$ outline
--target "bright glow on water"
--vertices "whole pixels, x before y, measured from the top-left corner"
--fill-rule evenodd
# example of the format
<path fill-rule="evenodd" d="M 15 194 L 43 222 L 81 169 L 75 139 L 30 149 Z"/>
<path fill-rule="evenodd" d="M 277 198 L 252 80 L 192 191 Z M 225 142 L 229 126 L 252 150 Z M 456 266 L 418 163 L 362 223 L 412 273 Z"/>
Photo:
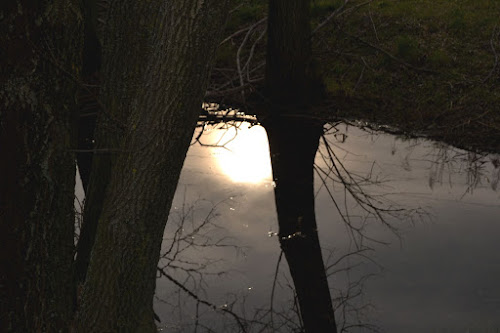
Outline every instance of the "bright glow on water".
<path fill-rule="evenodd" d="M 238 183 L 250 183 L 254 184 L 271 181 L 272 176 L 267 135 L 263 127 L 259 126 L 254 126 L 248 129 L 248 125 L 244 124 L 241 129 L 236 130 L 233 126 L 227 132 L 221 131 L 213 131 L 209 134 L 207 140 L 211 142 L 217 142 L 221 139 L 220 144 L 225 146 L 213 152 L 220 170 L 233 182 Z"/>

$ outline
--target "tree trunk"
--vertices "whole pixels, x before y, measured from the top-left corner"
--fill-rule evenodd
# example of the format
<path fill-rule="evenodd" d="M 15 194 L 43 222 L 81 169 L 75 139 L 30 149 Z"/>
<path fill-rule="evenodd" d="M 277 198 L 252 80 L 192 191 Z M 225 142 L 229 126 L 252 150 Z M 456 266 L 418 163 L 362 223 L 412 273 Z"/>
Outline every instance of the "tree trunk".
<path fill-rule="evenodd" d="M 121 114 L 120 119 L 126 119 L 123 130 L 120 134 L 121 142 L 112 159 L 112 172 L 97 229 L 97 234 L 84 287 L 77 322 L 77 332 L 155 332 L 152 307 L 156 276 L 156 271 L 164 229 L 180 172 L 198 116 L 212 60 L 227 10 L 227 1 L 214 0 L 154 1 L 147 2 L 130 0 L 111 3 L 106 15 L 107 19 L 102 32 L 103 60 L 101 77 L 103 82 L 102 94 L 107 114 L 112 115 Z"/>
<path fill-rule="evenodd" d="M 99 89 L 100 84 L 99 75 L 101 60 L 101 49 L 96 32 L 93 28 L 90 18 L 89 7 L 84 12 L 85 21 L 83 52 L 82 53 L 82 69 L 81 78 L 84 84 L 79 90 L 78 95 L 78 107 L 79 111 L 78 126 L 78 148 L 77 159 L 78 167 L 84 190 L 87 193 L 93 156 L 92 150 L 95 148 L 95 130 L 97 117 L 102 111 L 100 106 Z"/>
<path fill-rule="evenodd" d="M 279 226 L 280 244 L 287 260 L 297 295 L 305 330 L 309 333 L 327 333 L 337 332 L 332 304 L 321 251 L 315 217 L 313 178 L 313 167 L 319 139 L 323 131 L 323 123 L 311 120 L 308 107 L 318 102 L 323 95 L 323 85 L 314 69 L 311 52 L 310 31 L 310 0 L 269 0 L 267 61 L 266 68 L 265 97 L 270 102 L 264 115 L 261 120 L 268 134 L 275 187 L 275 197 Z"/>
<path fill-rule="evenodd" d="M 45 0 L 36 2 L 19 0 L 2 2 L 0 6 L 0 65 L 0 157 L 0 243 L 2 247 L 0 263 L 0 319 L 2 332 L 54 332 L 67 331 L 72 318 L 74 307 L 74 281 L 73 277 L 74 197 L 75 166 L 73 153 L 75 96 L 80 65 L 81 41 L 82 36 L 81 13 L 78 1 Z"/>
<path fill-rule="evenodd" d="M 269 141 L 274 180 L 276 184 L 275 191 L 275 197 L 279 226 L 279 234 L 280 244 L 287 260 L 297 295 L 305 331 L 317 333 L 336 332 L 335 319 L 319 241 L 315 215 L 313 179 L 313 169 L 314 159 L 318 146 L 319 139 L 323 131 L 322 123 L 317 123 L 305 118 L 283 116 L 278 121 L 265 123 Z"/>
<path fill-rule="evenodd" d="M 265 88 L 266 97 L 279 109 L 290 104 L 297 110 L 301 110 L 303 106 L 308 106 L 323 96 L 323 85 L 315 70 L 314 62 L 312 61 L 311 46 L 310 11 L 310 0 L 269 0 L 268 27 L 268 37 L 266 63 Z M 285 113 L 290 113 L 289 109 Z"/>
<path fill-rule="evenodd" d="M 96 144 L 96 135 L 95 131 L 98 115 L 103 123 L 108 120 L 100 105 L 100 84 L 101 48 L 91 18 L 90 7 L 87 0 L 87 5 L 85 13 L 85 34 L 83 52 L 82 79 L 88 86 L 80 88 L 78 96 L 79 117 L 78 122 L 78 149 L 77 158 L 78 168 L 85 194 L 85 200 L 82 223 L 78 239 L 75 263 L 76 277 L 79 285 L 84 283 L 90 259 L 91 250 L 94 243 L 97 224 L 102 208 L 106 187 L 109 181 L 111 166 L 110 153 L 100 154 L 95 154 L 91 151 L 100 147 L 110 148 L 111 144 L 105 147 L 106 143 Z M 119 137 L 118 126 L 101 126 L 102 136 L 109 137 L 113 134 Z M 90 187 L 92 169 L 94 170 L 92 185 Z"/>

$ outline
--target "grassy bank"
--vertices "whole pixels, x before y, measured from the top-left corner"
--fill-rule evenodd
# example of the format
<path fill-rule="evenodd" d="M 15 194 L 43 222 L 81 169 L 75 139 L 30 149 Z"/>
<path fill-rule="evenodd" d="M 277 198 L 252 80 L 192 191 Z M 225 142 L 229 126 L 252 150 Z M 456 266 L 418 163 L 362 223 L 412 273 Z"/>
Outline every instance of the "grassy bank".
<path fill-rule="evenodd" d="M 313 34 L 314 55 L 329 95 L 328 107 L 320 112 L 325 116 L 367 120 L 374 123 L 395 126 L 408 133 L 421 133 L 462 147 L 500 152 L 500 0 L 379 0 L 369 1 L 353 0 L 343 7 L 344 1 L 332 0 L 315 0 L 312 9 L 312 23 L 313 30 L 334 11 L 341 8 L 338 15 Z M 228 35 L 239 28 L 256 22 L 266 14 L 266 1 L 234 1 L 241 5 L 232 13 L 228 28 Z M 240 50 L 240 55 L 251 52 L 240 48 L 244 34 L 221 46 L 218 67 L 235 67 L 235 54 Z M 253 56 L 255 64 L 263 59 L 265 40 L 258 49 L 262 54 Z M 259 37 L 256 33 L 249 37 L 248 45 Z"/>

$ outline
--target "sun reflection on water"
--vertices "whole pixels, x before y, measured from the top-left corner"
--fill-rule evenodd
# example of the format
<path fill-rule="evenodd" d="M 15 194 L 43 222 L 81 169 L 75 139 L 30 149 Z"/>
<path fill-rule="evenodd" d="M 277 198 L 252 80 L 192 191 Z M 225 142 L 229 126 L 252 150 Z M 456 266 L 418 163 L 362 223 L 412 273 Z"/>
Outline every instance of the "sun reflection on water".
<path fill-rule="evenodd" d="M 222 172 L 230 178 L 233 182 L 244 183 L 251 183 L 255 184 L 265 182 L 270 182 L 272 179 L 272 173 L 267 136 L 266 132 L 263 127 L 244 124 L 239 129 L 229 128 L 225 134 L 219 134 L 228 139 L 225 148 L 218 148 L 214 155 Z"/>

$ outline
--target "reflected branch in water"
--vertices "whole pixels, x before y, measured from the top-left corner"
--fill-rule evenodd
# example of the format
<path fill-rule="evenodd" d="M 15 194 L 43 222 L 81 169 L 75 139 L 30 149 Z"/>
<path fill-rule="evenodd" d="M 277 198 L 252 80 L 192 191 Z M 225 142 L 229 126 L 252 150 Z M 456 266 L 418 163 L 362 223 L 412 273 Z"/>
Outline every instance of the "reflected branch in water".
<path fill-rule="evenodd" d="M 392 221 L 408 221 L 422 220 L 427 214 L 422 208 L 411 208 L 403 207 L 399 204 L 388 199 L 382 194 L 375 195 L 368 192 L 367 187 L 382 184 L 381 180 L 373 175 L 374 162 L 371 167 L 366 176 L 359 175 L 347 169 L 343 162 L 336 153 L 331 143 L 324 134 L 321 138 L 321 144 L 318 150 L 318 153 L 322 160 L 322 165 L 315 164 L 314 169 L 321 183 L 321 188 L 325 190 L 330 198 L 346 227 L 357 250 L 364 248 L 363 241 L 368 240 L 372 242 L 387 245 L 388 243 L 372 237 L 366 233 L 366 229 L 367 223 L 371 220 L 375 220 L 381 223 L 397 237 L 401 242 L 401 236 L 397 227 Z M 339 204 L 333 192 L 335 184 L 340 184 L 344 193 L 343 196 L 343 205 Z M 351 205 L 355 208 L 360 209 L 366 214 L 361 217 L 351 214 L 350 210 Z M 342 141 L 345 142 L 346 136 L 342 136 Z M 356 222 L 352 217 L 357 217 Z M 337 132 L 332 133 L 337 136 Z"/>
<path fill-rule="evenodd" d="M 195 331 L 200 324 L 198 320 L 199 318 L 199 304 L 202 304 L 206 306 L 215 311 L 221 311 L 222 313 L 229 314 L 238 324 L 241 330 L 241 332 L 245 333 L 247 332 L 244 323 L 244 319 L 239 317 L 236 313 L 229 309 L 223 306 L 218 306 L 212 303 L 200 298 L 197 294 L 185 287 L 185 283 L 181 283 L 170 275 L 162 268 L 158 268 L 158 272 L 160 273 L 160 277 L 165 277 L 173 283 L 188 295 L 192 298 L 196 300 L 196 314 Z"/>
<path fill-rule="evenodd" d="M 240 332 L 247 332 L 244 324 L 245 320 L 238 315 L 226 304 L 219 306 L 206 299 L 207 295 L 206 289 L 209 285 L 205 278 L 210 277 L 220 278 L 231 273 L 227 268 L 216 269 L 223 262 L 217 256 L 217 251 L 224 248 L 229 248 L 238 255 L 244 255 L 245 248 L 237 243 L 233 238 L 226 236 L 225 230 L 216 223 L 218 212 L 221 206 L 228 204 L 229 198 L 214 204 L 206 200 L 198 200 L 191 204 L 187 204 L 185 191 L 182 205 L 178 207 L 173 207 L 165 233 L 170 236 L 164 239 L 162 254 L 157 269 L 159 279 L 165 278 L 173 284 L 178 289 L 166 296 L 156 296 L 157 300 L 171 307 L 170 317 L 176 312 L 179 316 L 181 326 L 184 300 L 181 303 L 180 292 L 195 301 L 196 310 L 195 330 L 203 325 L 199 317 L 199 305 L 201 304 L 213 311 L 227 315 L 234 319 L 240 328 Z M 203 258 L 195 254 L 204 253 Z M 171 303 L 172 299 L 177 299 L 177 303 Z M 212 255 L 209 251 L 215 251 Z M 179 297 L 175 298 L 176 293 Z"/>
<path fill-rule="evenodd" d="M 476 188 L 489 184 L 492 190 L 496 191 L 500 177 L 499 158 L 499 154 L 490 154 L 468 151 L 464 151 L 442 143 L 434 143 L 432 151 L 426 155 L 427 160 L 430 164 L 429 169 L 429 186 L 432 190 L 436 184 L 442 185 L 444 182 L 444 176 L 447 176 L 447 181 L 449 188 L 453 187 L 455 181 L 455 177 L 465 175 L 466 188 L 459 199 L 463 199 L 468 194 L 472 195 Z"/>
<path fill-rule="evenodd" d="M 483 195 L 486 187 L 493 187 L 498 178 L 500 163 L 495 155 L 480 156 L 449 147 L 444 153 L 445 146 L 435 146 L 428 141 L 397 139 L 373 131 L 367 132 L 350 127 L 344 131 L 340 123 L 329 125 L 316 155 L 314 195 L 323 206 L 321 214 L 328 214 L 337 208 L 351 226 L 333 213 L 342 226 L 337 228 L 337 223 L 319 224 L 324 238 L 326 229 L 335 231 L 336 251 L 322 250 L 325 265 L 325 274 L 328 278 L 339 332 L 377 331 L 377 326 L 371 325 L 373 318 L 381 318 L 385 313 L 375 312 L 369 297 L 375 297 L 377 306 L 381 295 L 365 294 L 368 289 L 380 284 L 380 279 L 375 282 L 373 271 L 378 275 L 382 268 L 377 261 L 390 249 L 383 247 L 379 253 L 377 244 L 384 243 L 387 230 L 382 223 L 377 223 L 379 216 L 371 209 L 379 209 L 382 217 L 403 235 L 408 225 L 403 220 L 414 223 L 430 217 L 429 213 L 411 205 L 425 205 L 436 196 L 441 196 L 439 184 L 451 187 L 445 191 L 448 195 L 452 186 L 461 196 L 468 183 L 474 186 L 475 194 Z M 259 287 L 265 296 L 259 295 L 259 302 L 264 299 L 264 304 L 255 304 L 252 294 L 242 292 L 223 302 L 239 316 L 247 332 L 304 332 L 298 295 L 290 276 L 274 247 L 271 251 L 266 250 L 269 278 L 266 288 Z M 234 319 L 190 299 L 193 306 L 183 308 L 185 320 L 191 320 L 190 324 L 175 332 L 193 331 L 197 327 L 198 331 L 215 332 L 240 332 L 241 328 Z M 217 305 L 221 303 L 208 291 L 207 298 L 201 290 L 197 294 L 200 298 Z M 434 189 L 430 191 L 426 181 L 431 169 L 435 176 Z M 229 181 L 225 173 L 221 178 L 224 188 L 235 186 L 236 182 Z M 303 239 L 296 231 L 286 235 L 293 239 Z M 242 125 L 238 136 L 233 143 L 246 136 Z M 209 129 L 208 125 L 202 141 L 208 143 Z M 263 235 L 274 228 L 266 224 L 262 230 Z M 247 191 L 255 195 L 262 183 Z M 263 209 L 267 209 L 261 199 L 255 202 Z M 259 261 L 253 270 L 261 270 L 263 266 Z M 219 153 L 212 153 L 209 157 L 215 161 Z M 386 296 L 392 301 L 394 296 L 389 291 Z M 323 140 L 327 141 L 331 148 L 325 148 Z M 253 205 L 246 215 L 256 210 Z M 420 243 L 427 244 L 428 239 L 421 239 Z M 404 255 L 412 246 L 410 241 Z M 352 227 L 351 232 L 343 232 L 344 225 L 347 231 Z M 224 139 L 232 137 L 230 131 Z M 438 205 L 446 199 L 439 198 Z M 201 155 L 196 155 L 197 164 Z M 220 296 L 227 291 L 218 291 Z M 342 237 L 349 243 L 344 245 Z M 176 302 L 172 296 L 168 301 Z M 381 325 L 389 322 L 381 320 Z M 335 199 L 337 206 L 331 204 Z M 276 236 L 271 230 L 270 236 Z M 358 243 L 351 241 L 355 237 Z M 258 236 L 250 241 L 258 240 Z M 222 124 L 217 128 L 224 128 Z"/>
<path fill-rule="evenodd" d="M 368 318 L 370 312 L 374 309 L 373 305 L 364 299 L 365 284 L 371 279 L 379 275 L 376 273 L 365 273 L 364 262 L 355 260 L 358 257 L 366 260 L 370 263 L 375 264 L 380 270 L 384 269 L 369 256 L 369 252 L 375 251 L 370 248 L 364 248 L 359 250 L 355 250 L 342 255 L 335 259 L 334 256 L 334 251 L 331 250 L 326 260 L 326 270 L 328 279 L 338 281 L 333 287 L 333 296 L 332 300 L 335 313 L 337 314 L 338 328 L 340 332 L 356 332 L 360 329 L 373 332 L 379 332 L 380 328 L 376 325 L 370 324 Z M 352 259 L 355 263 L 350 263 Z"/>
<path fill-rule="evenodd" d="M 274 329 L 274 317 L 273 319 L 274 308 L 273 310 L 275 292 L 276 288 L 276 284 L 278 276 L 280 264 L 283 256 L 283 251 L 280 251 L 280 254 L 278 259 L 277 262 L 275 271 L 273 281 L 271 293 L 270 304 L 270 319 L 271 329 L 275 330 Z"/>

